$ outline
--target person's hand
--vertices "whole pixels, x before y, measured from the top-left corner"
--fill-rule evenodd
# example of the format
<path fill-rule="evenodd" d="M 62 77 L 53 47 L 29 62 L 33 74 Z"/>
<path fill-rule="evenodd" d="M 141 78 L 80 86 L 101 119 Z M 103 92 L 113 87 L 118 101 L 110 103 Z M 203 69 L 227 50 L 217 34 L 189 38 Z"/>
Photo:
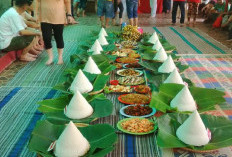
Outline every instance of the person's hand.
<path fill-rule="evenodd" d="M 228 20 L 228 22 L 232 22 L 232 15 L 231 15 Z"/>
<path fill-rule="evenodd" d="M 72 16 L 68 16 L 67 18 L 68 22 L 68 24 L 77 24 L 77 20 L 76 22 L 75 20 Z"/>

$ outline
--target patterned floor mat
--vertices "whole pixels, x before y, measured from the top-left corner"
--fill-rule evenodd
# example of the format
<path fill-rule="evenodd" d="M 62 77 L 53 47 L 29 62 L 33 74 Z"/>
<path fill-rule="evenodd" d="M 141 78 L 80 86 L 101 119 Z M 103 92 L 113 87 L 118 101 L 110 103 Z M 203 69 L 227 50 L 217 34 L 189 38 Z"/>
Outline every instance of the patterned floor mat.
<path fill-rule="evenodd" d="M 64 55 L 63 59 L 65 63 L 62 65 L 58 65 L 56 64 L 57 60 L 57 52 L 55 48 L 54 51 L 55 59 L 54 63 L 50 66 L 46 66 L 45 63 L 47 59 L 47 55 L 44 51 L 35 62 L 31 62 L 27 64 L 24 68 L 19 71 L 13 79 L 9 82 L 8 82 L 6 86 L 15 87 L 52 87 L 60 82 L 63 78 L 63 71 L 68 68 L 67 67 L 71 66 L 70 59 L 70 55 L 77 53 L 76 51 L 78 44 L 75 42 L 65 42 Z"/>
<path fill-rule="evenodd" d="M 231 50 L 207 35 L 199 30 L 195 30 L 187 27 L 186 28 L 180 27 L 155 27 L 154 29 L 162 35 L 172 44 L 176 46 L 179 54 L 227 54 L 231 54 L 232 52 Z"/>
<path fill-rule="evenodd" d="M 41 113 L 37 111 L 37 106 L 38 108 L 37 102 L 46 99 L 50 98 L 55 97 L 59 94 L 57 91 L 51 90 L 51 88 L 27 88 L 17 87 L 11 88 L 5 87 L 1 87 L 0 90 L 1 95 L 0 100 L 0 130 L 1 128 L 0 137 L 0 152 L 1 156 L 24 156 L 20 154 L 26 150 L 29 154 L 29 156 L 33 156 L 33 153 L 28 152 L 27 143 L 30 137 L 30 135 L 37 121 L 42 117 Z"/>

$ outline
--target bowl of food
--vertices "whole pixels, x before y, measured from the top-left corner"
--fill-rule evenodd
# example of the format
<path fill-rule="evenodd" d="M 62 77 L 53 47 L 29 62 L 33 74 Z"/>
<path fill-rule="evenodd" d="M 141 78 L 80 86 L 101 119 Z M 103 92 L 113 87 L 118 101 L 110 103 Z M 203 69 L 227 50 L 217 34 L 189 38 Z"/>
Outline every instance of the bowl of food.
<path fill-rule="evenodd" d="M 121 76 L 140 76 L 144 73 L 142 71 L 133 69 L 129 68 L 131 69 L 122 69 L 117 71 L 117 74 Z"/>
<path fill-rule="evenodd" d="M 149 93 L 151 90 L 149 86 L 145 85 L 137 85 L 139 86 L 135 86 L 134 90 L 138 93 L 145 94 Z"/>
<path fill-rule="evenodd" d="M 117 124 L 117 128 L 123 132 L 126 133 L 136 135 L 143 135 L 152 133 L 157 129 L 157 125 L 154 122 L 154 121 L 144 118 L 127 118 L 120 120 Z"/>
<path fill-rule="evenodd" d="M 119 96 L 118 99 L 121 103 L 132 105 L 130 104 L 149 104 L 151 99 L 149 96 L 142 94 L 131 93 L 129 94 L 124 94 Z"/>
<path fill-rule="evenodd" d="M 152 116 L 156 113 L 156 109 L 155 108 L 151 108 L 147 105 L 127 105 L 129 106 L 125 106 L 120 109 L 120 114 L 121 114 L 126 117 L 143 117 L 143 118 Z"/>

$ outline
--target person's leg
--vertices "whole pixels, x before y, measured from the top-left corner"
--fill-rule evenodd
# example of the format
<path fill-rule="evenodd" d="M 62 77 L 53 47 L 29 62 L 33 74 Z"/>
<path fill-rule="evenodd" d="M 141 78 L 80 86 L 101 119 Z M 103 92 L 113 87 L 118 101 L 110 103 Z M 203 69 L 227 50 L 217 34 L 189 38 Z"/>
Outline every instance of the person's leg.
<path fill-rule="evenodd" d="M 44 42 L 46 51 L 48 55 L 48 59 L 46 63 L 46 65 L 48 65 L 52 64 L 53 60 L 52 43 L 51 45 L 52 33 L 52 24 L 45 23 L 41 23 L 41 28 Z"/>
<path fill-rule="evenodd" d="M 120 11 L 119 14 L 119 23 L 121 26 L 122 22 L 122 18 L 124 7 L 123 8 L 123 3 L 121 1 L 118 5 Z"/>
<path fill-rule="evenodd" d="M 133 25 L 133 10 L 131 4 L 131 3 L 133 3 L 128 0 L 126 0 L 126 4 L 127 14 L 129 21 L 129 23 L 132 27 Z"/>
<path fill-rule="evenodd" d="M 150 0 L 151 16 L 151 17 L 155 17 L 156 16 L 157 4 L 157 0 Z"/>
<path fill-rule="evenodd" d="M 87 0 L 83 0 L 82 9 L 82 15 L 83 17 L 87 15 L 85 13 L 87 2 Z"/>
<path fill-rule="evenodd" d="M 106 4 L 105 7 L 106 11 L 105 15 L 106 19 L 104 20 L 106 20 L 106 24 L 105 27 L 108 28 L 109 26 L 109 22 L 112 17 L 113 19 L 114 13 L 114 5 L 112 1 L 106 1 L 105 4 Z"/>
<path fill-rule="evenodd" d="M 101 27 L 105 28 L 103 27 L 105 27 L 104 20 L 104 11 L 105 13 L 104 6 L 104 1 L 102 0 L 98 0 L 97 3 L 97 14 L 100 18 L 101 23 Z"/>
<path fill-rule="evenodd" d="M 188 5 L 187 19 L 187 25 L 191 24 L 190 23 L 190 20 L 193 9 L 193 3 L 191 2 L 189 2 Z"/>
<path fill-rule="evenodd" d="M 58 55 L 58 60 L 57 64 L 63 64 L 63 50 L 64 46 L 63 33 L 64 25 L 60 24 L 56 25 L 53 25 L 54 37 L 57 45 Z"/>
<path fill-rule="evenodd" d="M 114 15 L 112 19 L 112 25 L 116 25 L 116 21 L 115 20 L 118 8 L 117 0 L 115 0 L 114 3 Z"/>
<path fill-rule="evenodd" d="M 75 0 L 74 5 L 74 14 L 78 17 L 79 16 L 78 11 L 77 12 L 79 2 Z"/>
<path fill-rule="evenodd" d="M 171 0 L 167 0 L 167 7 L 166 5 L 167 9 L 167 13 L 170 13 L 171 7 Z"/>
<path fill-rule="evenodd" d="M 176 17 L 178 5 L 178 2 L 176 1 L 173 2 L 172 16 L 172 23 L 175 24 L 176 22 Z"/>
<path fill-rule="evenodd" d="M 133 14 L 134 22 L 134 26 L 138 26 L 138 2 L 134 2 L 133 7 Z"/>
<path fill-rule="evenodd" d="M 185 2 L 184 1 L 180 1 L 179 4 L 181 12 L 181 16 L 180 21 L 181 26 L 183 26 L 185 18 Z"/>
<path fill-rule="evenodd" d="M 198 3 L 193 3 L 193 26 L 195 26 L 197 14 L 198 14 Z"/>

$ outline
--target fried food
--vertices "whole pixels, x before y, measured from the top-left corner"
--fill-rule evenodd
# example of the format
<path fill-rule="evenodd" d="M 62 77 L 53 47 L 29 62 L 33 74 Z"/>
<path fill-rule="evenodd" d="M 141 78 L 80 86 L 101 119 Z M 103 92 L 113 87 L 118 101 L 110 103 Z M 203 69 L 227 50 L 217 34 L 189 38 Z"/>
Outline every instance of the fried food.
<path fill-rule="evenodd" d="M 122 77 L 118 79 L 120 84 L 125 85 L 138 85 L 144 83 L 145 81 L 143 77 L 139 77 L 129 76 L 125 76 L 127 77 Z"/>
<path fill-rule="evenodd" d="M 141 73 L 137 70 L 131 69 L 125 69 L 123 70 L 117 72 L 117 73 L 122 76 L 139 76 L 140 74 Z"/>
<path fill-rule="evenodd" d="M 134 119 L 130 119 L 125 121 L 121 123 L 121 126 L 123 129 L 133 133 L 143 133 L 151 131 L 154 129 L 154 123 L 150 122 L 148 119 L 132 118 Z"/>
<path fill-rule="evenodd" d="M 120 97 L 121 101 L 126 103 L 127 104 L 148 104 L 150 101 L 150 97 L 146 95 L 142 94 L 131 93 L 133 94 L 129 94 L 121 95 Z"/>
<path fill-rule="evenodd" d="M 152 111 L 152 110 L 149 106 L 145 105 L 141 105 L 137 104 L 139 105 L 128 106 L 128 107 L 124 109 L 124 113 L 128 114 L 126 115 L 137 116 L 141 116 L 148 115 L 153 112 Z"/>

